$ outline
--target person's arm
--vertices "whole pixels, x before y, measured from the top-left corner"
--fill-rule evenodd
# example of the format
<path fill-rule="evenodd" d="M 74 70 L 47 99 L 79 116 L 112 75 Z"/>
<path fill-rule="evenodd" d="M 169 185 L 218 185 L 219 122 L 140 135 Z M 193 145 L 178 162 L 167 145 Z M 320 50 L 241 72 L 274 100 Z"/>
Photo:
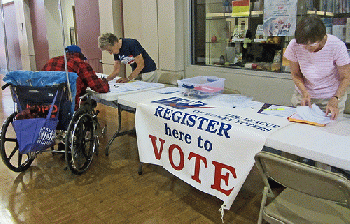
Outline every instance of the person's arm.
<path fill-rule="evenodd" d="M 79 67 L 79 71 L 78 75 L 93 91 L 101 93 L 107 93 L 109 90 L 109 85 L 107 80 L 98 78 L 98 77 L 93 70 L 93 68 L 87 63 L 80 63 Z"/>
<path fill-rule="evenodd" d="M 114 65 L 114 69 L 110 75 L 106 78 L 108 80 L 106 81 L 110 81 L 112 80 L 119 74 L 120 68 L 120 62 L 119 60 L 115 60 Z"/>
<path fill-rule="evenodd" d="M 142 56 L 142 54 L 139 55 L 135 57 L 135 62 L 133 62 L 137 64 L 137 66 L 133 72 L 132 70 L 132 73 L 126 78 L 122 78 L 118 80 L 117 81 L 117 82 L 121 82 L 123 83 L 128 82 L 136 78 L 140 73 L 144 67 L 144 60 Z"/>
<path fill-rule="evenodd" d="M 345 94 L 346 90 L 350 84 L 350 64 L 346 64 L 346 65 L 337 67 L 340 79 L 340 84 L 335 94 L 329 101 L 326 108 L 326 114 L 327 116 L 330 112 L 331 114 L 331 119 L 336 119 L 339 113 L 338 102 L 339 99 Z"/>
<path fill-rule="evenodd" d="M 142 56 L 142 54 L 139 55 L 135 57 L 135 62 L 137 63 L 137 67 L 135 69 L 128 77 L 129 80 L 132 80 L 136 78 L 140 73 L 143 70 L 144 66 L 144 60 Z"/>
<path fill-rule="evenodd" d="M 308 105 L 307 106 L 311 107 L 311 99 L 309 94 L 305 86 L 304 81 L 304 77 L 301 72 L 300 67 L 298 62 L 294 62 L 289 60 L 289 63 L 291 71 L 291 75 L 294 83 L 300 91 L 302 96 L 302 98 L 301 105 L 304 106 Z"/>

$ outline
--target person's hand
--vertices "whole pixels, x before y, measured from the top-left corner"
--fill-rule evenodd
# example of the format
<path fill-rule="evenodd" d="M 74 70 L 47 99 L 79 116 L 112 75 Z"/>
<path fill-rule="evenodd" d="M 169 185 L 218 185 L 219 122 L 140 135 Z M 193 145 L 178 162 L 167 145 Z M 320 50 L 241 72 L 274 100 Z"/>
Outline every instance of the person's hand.
<path fill-rule="evenodd" d="M 338 103 L 338 99 L 336 97 L 332 97 L 329 101 L 326 107 L 326 117 L 330 112 L 331 114 L 331 119 L 334 120 L 336 119 L 339 113 Z"/>
<path fill-rule="evenodd" d="M 309 106 L 310 108 L 312 107 L 311 103 L 311 99 L 309 94 L 307 93 L 308 94 L 304 94 L 302 95 L 301 106 Z"/>
<path fill-rule="evenodd" d="M 121 78 L 115 81 L 118 83 L 125 83 L 129 82 L 129 79 L 127 78 Z"/>

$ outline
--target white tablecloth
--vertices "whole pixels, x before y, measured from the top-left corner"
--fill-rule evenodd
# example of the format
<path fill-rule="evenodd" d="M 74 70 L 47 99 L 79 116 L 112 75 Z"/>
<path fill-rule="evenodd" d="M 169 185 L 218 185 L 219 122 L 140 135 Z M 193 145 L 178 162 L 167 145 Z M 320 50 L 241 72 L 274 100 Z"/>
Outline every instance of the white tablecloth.
<path fill-rule="evenodd" d="M 290 124 L 287 119 L 260 114 L 250 108 L 244 110 L 210 105 L 198 100 L 189 99 L 182 96 L 159 96 L 150 100 L 145 99 L 137 104 L 135 123 L 137 134 L 138 148 L 141 162 L 160 165 L 179 178 L 200 190 L 215 196 L 224 201 L 224 208 L 229 209 L 254 164 L 254 155 L 263 149 L 267 136 L 279 129 Z"/>
<path fill-rule="evenodd" d="M 293 123 L 288 123 L 288 125 L 262 137 L 258 134 L 254 135 L 256 141 L 270 147 L 286 152 L 341 168 L 346 170 L 350 170 L 350 119 L 338 118 L 338 120 L 332 122 L 324 127 L 318 127 L 305 124 Z M 192 151 L 198 155 L 203 155 L 207 160 L 207 166 L 214 166 L 211 159 L 206 155 L 210 153 L 192 142 L 188 144 L 168 136 L 164 136 L 165 124 L 157 125 L 151 122 L 149 125 L 140 125 L 140 118 L 136 117 L 136 125 L 139 131 L 145 132 L 145 136 L 144 140 L 138 139 L 141 161 L 155 163 L 154 158 L 155 154 L 154 147 L 147 132 L 160 131 L 161 133 L 153 134 L 156 138 L 157 150 L 160 150 L 159 146 L 160 142 L 159 137 L 161 134 L 165 141 L 163 150 L 165 150 L 164 158 L 167 158 L 168 170 L 176 176 L 179 176 L 179 172 L 174 170 L 173 165 L 177 166 L 179 161 L 175 161 L 178 149 L 173 148 L 174 164 L 169 164 L 169 142 L 175 142 L 181 149 L 185 149 L 187 144 L 193 146 Z M 149 112 L 146 113 L 149 101 L 174 96 L 179 96 L 179 94 L 172 94 L 170 95 L 157 93 L 153 91 L 138 91 L 126 95 L 122 94 L 117 97 L 118 103 L 140 110 L 144 120 L 149 120 L 154 114 L 154 108 Z M 197 140 L 200 135 L 204 141 L 209 140 L 206 147 L 212 143 L 212 148 L 222 150 L 218 145 L 229 145 L 230 150 L 219 153 L 225 158 L 223 158 L 224 164 L 229 164 L 233 167 L 237 167 L 237 161 L 239 162 L 239 158 L 235 149 L 235 144 L 226 143 L 227 138 L 223 141 L 212 140 L 211 138 L 204 138 L 203 131 L 198 129 L 191 131 L 192 138 Z M 202 108 L 201 111 L 208 111 L 208 115 L 211 119 L 217 113 L 224 113 L 224 111 L 242 117 L 255 119 L 261 116 L 266 116 L 270 123 L 278 122 L 283 118 L 272 116 L 257 114 L 257 110 L 246 108 L 241 110 L 231 108 L 225 104 L 222 110 L 216 110 L 215 113 L 210 113 L 211 108 Z M 191 169 L 187 178 L 181 177 L 185 181 L 198 188 L 199 183 L 192 178 L 194 166 L 193 165 L 194 158 L 188 159 L 190 151 L 187 151 L 185 157 L 187 169 Z M 256 150 L 252 150 L 249 155 L 248 163 L 244 162 L 247 169 L 243 175 L 247 175 L 253 164 L 253 156 L 260 150 L 259 146 Z M 203 174 L 208 168 L 203 168 L 198 177 L 204 182 L 202 175 L 208 175 L 210 180 L 205 180 L 206 184 L 209 188 L 213 182 L 213 171 Z M 178 124 L 172 124 L 168 122 L 168 128 L 186 133 L 190 133 L 189 128 Z M 232 174 L 227 171 L 228 179 L 226 184 L 224 179 L 221 180 L 221 185 L 229 189 L 233 182 Z M 145 158 L 143 148 L 151 149 L 152 153 L 153 159 Z M 226 205 L 230 205 L 238 191 L 234 188 L 232 196 L 227 201 Z M 223 199 L 222 193 L 211 193 L 211 194 Z M 108 100 L 116 100 L 111 96 L 104 96 Z M 243 181 L 234 185 L 239 189 Z M 231 156 L 235 157 L 238 161 L 230 160 Z M 194 108 L 188 107 L 186 111 L 190 108 L 193 113 Z M 146 129 L 147 126 L 153 127 L 150 130 Z M 138 132 L 138 136 L 144 135 Z M 242 139 L 247 138 L 242 135 Z M 224 177 L 225 172 L 221 172 Z M 241 172 L 238 168 L 237 173 Z"/>
<path fill-rule="evenodd" d="M 318 127 L 306 124 L 295 123 L 274 133 L 268 137 L 265 145 L 279 150 L 317 161 L 346 170 L 350 170 L 350 119 L 346 118 L 338 118 L 338 119 L 328 124 L 324 127 Z"/>

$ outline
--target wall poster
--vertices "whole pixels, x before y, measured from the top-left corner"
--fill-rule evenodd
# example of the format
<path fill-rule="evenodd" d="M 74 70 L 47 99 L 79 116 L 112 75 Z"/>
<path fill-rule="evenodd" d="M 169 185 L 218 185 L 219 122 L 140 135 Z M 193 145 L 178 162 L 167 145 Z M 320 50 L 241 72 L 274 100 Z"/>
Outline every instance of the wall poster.
<path fill-rule="evenodd" d="M 297 1 L 298 0 L 264 0 L 264 15 L 263 20 L 264 36 L 294 36 L 296 25 Z"/>

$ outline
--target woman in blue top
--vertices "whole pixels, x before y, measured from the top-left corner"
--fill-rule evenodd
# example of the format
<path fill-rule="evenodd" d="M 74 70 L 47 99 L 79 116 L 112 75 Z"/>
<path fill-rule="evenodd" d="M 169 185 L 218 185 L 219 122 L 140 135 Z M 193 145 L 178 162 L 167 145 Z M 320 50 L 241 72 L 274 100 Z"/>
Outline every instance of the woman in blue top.
<path fill-rule="evenodd" d="M 117 82 L 128 82 L 136 78 L 141 78 L 141 80 L 148 82 L 158 82 L 158 77 L 156 71 L 156 65 L 153 60 L 141 45 L 136 39 L 122 38 L 117 38 L 114 34 L 110 33 L 106 33 L 98 37 L 99 47 L 102 51 L 105 50 L 114 55 L 114 60 L 115 60 L 113 72 L 107 77 L 108 82 L 109 81 L 115 78 L 119 74 L 120 68 L 120 63 L 129 64 L 132 69 L 132 73 L 127 77 L 118 79 Z"/>

